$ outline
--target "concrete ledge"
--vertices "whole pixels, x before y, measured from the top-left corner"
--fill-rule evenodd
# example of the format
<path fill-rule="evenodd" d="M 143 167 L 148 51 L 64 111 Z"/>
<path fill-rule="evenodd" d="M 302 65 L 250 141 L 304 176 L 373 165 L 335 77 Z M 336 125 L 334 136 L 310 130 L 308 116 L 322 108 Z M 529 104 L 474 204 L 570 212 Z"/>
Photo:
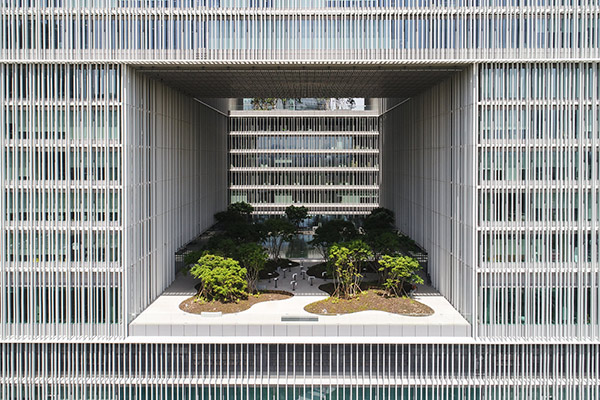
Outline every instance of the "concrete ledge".
<path fill-rule="evenodd" d="M 216 324 L 208 326 L 204 325 L 131 325 L 129 329 L 129 336 L 157 336 L 161 337 L 172 336 L 192 337 L 201 336 L 240 337 L 351 337 L 469 337 L 469 329 L 453 326 L 440 326 L 436 325 L 420 326 L 383 324 L 379 325 L 321 325 L 314 323 L 299 325 L 295 324 L 277 325 L 268 324 L 262 325 L 224 325 Z"/>

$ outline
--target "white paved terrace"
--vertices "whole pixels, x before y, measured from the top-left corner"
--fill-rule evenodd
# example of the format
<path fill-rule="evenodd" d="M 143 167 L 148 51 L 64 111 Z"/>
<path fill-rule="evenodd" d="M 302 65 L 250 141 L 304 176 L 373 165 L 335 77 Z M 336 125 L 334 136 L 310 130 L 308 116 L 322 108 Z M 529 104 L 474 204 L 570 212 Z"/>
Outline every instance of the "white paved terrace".
<path fill-rule="evenodd" d="M 410 317 L 379 311 L 366 311 L 345 315 L 323 316 L 305 312 L 304 307 L 310 303 L 327 298 L 327 294 L 317 288 L 326 281 L 316 278 L 311 286 L 308 278 L 302 280 L 301 267 L 299 266 L 287 271 L 285 279 L 281 272 L 278 280 L 277 289 L 291 291 L 290 284 L 292 274 L 297 273 L 297 286 L 293 297 L 284 300 L 258 303 L 245 311 L 233 314 L 213 315 L 200 315 L 184 312 L 178 307 L 181 302 L 195 294 L 194 286 L 197 282 L 192 276 L 179 274 L 171 286 L 130 324 L 129 331 L 130 339 L 145 337 L 203 337 L 207 338 L 228 337 L 251 337 L 256 338 L 283 337 L 316 338 L 338 337 L 357 338 L 363 337 L 394 338 L 437 338 L 444 337 L 448 339 L 470 341 L 470 325 L 445 298 L 432 288 L 427 286 L 420 286 L 414 298 L 435 310 L 434 315 L 423 317 Z M 275 289 L 275 280 L 260 280 L 259 288 Z M 307 268 L 312 262 L 305 262 Z"/>

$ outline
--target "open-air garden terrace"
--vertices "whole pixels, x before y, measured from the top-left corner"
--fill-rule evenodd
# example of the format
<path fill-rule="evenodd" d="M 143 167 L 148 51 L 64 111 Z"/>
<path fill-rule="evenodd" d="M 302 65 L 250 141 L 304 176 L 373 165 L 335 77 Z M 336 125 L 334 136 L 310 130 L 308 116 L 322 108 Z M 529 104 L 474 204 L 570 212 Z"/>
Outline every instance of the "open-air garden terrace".
<path fill-rule="evenodd" d="M 358 228 L 353 222 L 335 219 L 322 223 L 315 231 L 310 242 L 313 251 L 322 254 L 321 258 L 286 259 L 280 256 L 284 243 L 292 241 L 300 230 L 301 222 L 308 217 L 302 207 L 291 207 L 286 217 L 273 217 L 257 222 L 250 217 L 251 209 L 247 204 L 237 203 L 218 215 L 218 232 L 184 255 L 186 268 L 179 272 L 173 284 L 129 325 L 132 338 L 143 336 L 204 337 L 264 337 L 387 337 L 443 337 L 464 340 L 470 336 L 470 325 L 451 304 L 428 283 L 426 271 L 414 256 L 418 249 L 415 243 L 393 229 L 393 214 L 386 209 L 375 209 Z"/>

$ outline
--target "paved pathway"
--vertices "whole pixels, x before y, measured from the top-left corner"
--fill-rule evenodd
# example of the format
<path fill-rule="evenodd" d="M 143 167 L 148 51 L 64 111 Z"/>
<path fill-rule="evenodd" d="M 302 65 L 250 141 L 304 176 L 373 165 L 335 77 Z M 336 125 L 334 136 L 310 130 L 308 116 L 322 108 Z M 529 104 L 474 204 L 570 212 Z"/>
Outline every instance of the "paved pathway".
<path fill-rule="evenodd" d="M 280 290 L 291 291 L 295 296 L 326 296 L 327 294 L 319 289 L 319 286 L 327 282 L 332 282 L 323 279 L 309 276 L 306 272 L 310 267 L 321 262 L 322 261 L 303 261 L 297 260 L 302 264 L 295 267 L 285 268 L 285 273 L 282 269 L 278 269 L 279 277 L 268 280 L 259 280 L 259 289 Z M 292 282 L 294 282 L 294 274 L 296 284 L 294 289 Z"/>

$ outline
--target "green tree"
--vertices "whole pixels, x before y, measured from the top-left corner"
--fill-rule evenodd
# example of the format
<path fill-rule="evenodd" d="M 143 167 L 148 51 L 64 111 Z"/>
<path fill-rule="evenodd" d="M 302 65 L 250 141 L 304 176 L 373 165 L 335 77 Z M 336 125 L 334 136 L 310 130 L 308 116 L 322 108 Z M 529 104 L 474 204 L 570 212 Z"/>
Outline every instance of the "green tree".
<path fill-rule="evenodd" d="M 250 222 L 249 213 L 242 213 L 238 210 L 238 206 L 229 209 L 215 214 L 215 218 L 219 223 L 224 233 L 224 235 L 239 243 L 240 242 L 245 242 L 260 241 L 260 235 L 256 225 Z M 245 203 L 233 203 L 236 204 L 247 204 Z"/>
<path fill-rule="evenodd" d="M 237 247 L 237 256 L 236 258 L 247 271 L 247 278 L 249 291 L 253 293 L 257 290 L 256 286 L 259 278 L 260 271 L 264 269 L 268 258 L 268 254 L 263 247 L 256 243 L 247 243 Z"/>
<path fill-rule="evenodd" d="M 270 218 L 265 221 L 263 225 L 264 235 L 266 239 L 269 254 L 276 264 L 280 257 L 281 248 L 284 242 L 289 242 L 293 237 L 296 231 L 295 225 L 285 219 L 279 218 Z"/>
<path fill-rule="evenodd" d="M 421 250 L 413 239 L 406 235 L 401 234 L 399 237 L 400 241 L 400 247 L 401 251 L 405 254 L 407 254 L 410 252 L 420 252 Z"/>
<path fill-rule="evenodd" d="M 289 221 L 295 225 L 298 231 L 300 223 L 308 217 L 308 208 L 302 206 L 298 207 L 291 205 L 285 209 L 285 213 Z"/>
<path fill-rule="evenodd" d="M 238 245 L 232 238 L 226 235 L 221 234 L 210 237 L 204 249 L 206 251 L 212 254 L 218 255 L 224 257 L 235 258 L 236 252 Z"/>
<path fill-rule="evenodd" d="M 277 105 L 278 100 L 281 100 L 284 106 L 285 106 L 288 101 L 293 100 L 297 103 L 302 103 L 301 98 L 253 98 L 251 101 L 254 110 L 265 110 L 274 109 Z"/>
<path fill-rule="evenodd" d="M 243 217 L 247 220 L 250 220 L 250 217 L 253 211 L 254 211 L 254 207 L 250 204 L 245 202 L 235 202 L 237 203 L 233 203 L 228 206 L 228 211 L 240 214 Z"/>
<path fill-rule="evenodd" d="M 329 260 L 333 267 L 335 288 L 333 296 L 349 298 L 355 296 L 360 290 L 360 283 L 363 277 L 361 273 L 361 267 L 363 262 L 373 257 L 373 255 L 368 245 L 359 239 L 348 243 L 333 244 L 329 251 Z"/>
<path fill-rule="evenodd" d="M 328 259 L 329 249 L 334 243 L 345 242 L 355 239 L 358 235 L 357 229 L 352 222 L 339 219 L 335 219 L 326 222 L 316 229 L 313 239 L 309 243 L 315 247 L 322 255 L 324 259 Z"/>
<path fill-rule="evenodd" d="M 190 272 L 194 277 L 201 280 L 200 289 L 197 296 L 206 299 L 210 301 L 214 300 L 226 302 L 234 302 L 248 297 L 247 287 L 248 288 L 246 279 L 247 271 L 239 265 L 238 261 L 229 258 L 225 258 L 211 254 L 204 254 L 191 269 Z"/>
<path fill-rule="evenodd" d="M 253 98 L 251 101 L 254 110 L 265 110 L 272 109 L 276 106 L 277 98 Z"/>
<path fill-rule="evenodd" d="M 395 233 L 391 231 L 376 231 L 374 232 L 367 232 L 365 236 L 365 242 L 370 246 L 373 251 L 375 261 L 378 261 L 383 254 L 392 255 L 396 253 L 400 250 L 400 237 Z"/>
<path fill-rule="evenodd" d="M 380 207 L 372 210 L 370 214 L 366 217 L 363 226 L 364 230 L 368 233 L 373 233 L 371 234 L 379 233 L 387 231 L 392 231 L 394 228 L 395 219 L 393 211 L 382 207 Z"/>
<path fill-rule="evenodd" d="M 202 254 L 201 252 L 197 251 L 192 251 L 190 252 L 185 254 L 183 258 L 183 259 L 185 266 L 188 266 L 194 264 L 201 258 Z"/>
<path fill-rule="evenodd" d="M 378 261 L 381 266 L 380 271 L 384 273 L 385 278 L 384 282 L 384 286 L 387 290 L 389 295 L 393 295 L 398 296 L 402 294 L 406 295 L 405 284 L 423 284 L 423 279 L 416 273 L 421 268 L 417 260 L 407 256 L 393 256 L 385 255 Z"/>

